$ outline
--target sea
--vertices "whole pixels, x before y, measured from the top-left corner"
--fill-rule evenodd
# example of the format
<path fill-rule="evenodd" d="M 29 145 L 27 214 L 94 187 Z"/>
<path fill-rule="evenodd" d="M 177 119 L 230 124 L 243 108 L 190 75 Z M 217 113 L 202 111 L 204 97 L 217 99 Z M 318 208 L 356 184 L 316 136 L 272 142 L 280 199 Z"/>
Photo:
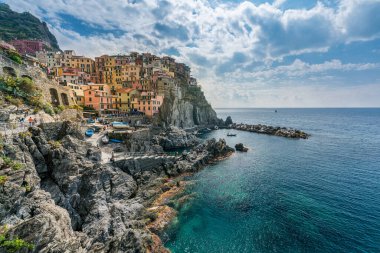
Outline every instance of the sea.
<path fill-rule="evenodd" d="M 316 252 L 321 253 L 380 252 L 380 108 L 351 108 L 349 109 L 277 109 L 277 113 L 272 109 L 216 109 L 218 116 L 225 119 L 229 115 L 235 123 L 262 124 L 295 128 L 311 134 L 311 138 L 298 140 L 233 130 L 219 130 L 209 133 L 204 138 L 224 138 L 231 147 L 240 142 L 249 148 L 248 153 L 236 153 L 227 159 L 205 168 L 187 179 L 192 183 L 185 191 L 194 197 L 178 210 L 178 215 L 171 226 L 162 235 L 165 246 L 175 253 L 225 253 L 229 252 L 246 253 L 265 253 L 274 252 L 303 253 Z M 237 137 L 227 137 L 227 132 L 236 133 Z"/>

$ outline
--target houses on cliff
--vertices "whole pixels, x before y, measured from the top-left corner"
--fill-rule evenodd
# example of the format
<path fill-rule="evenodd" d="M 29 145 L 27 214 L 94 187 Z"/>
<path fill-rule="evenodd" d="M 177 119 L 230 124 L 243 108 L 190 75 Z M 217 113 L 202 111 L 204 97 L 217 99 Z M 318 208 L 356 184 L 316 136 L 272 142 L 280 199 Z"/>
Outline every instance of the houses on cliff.
<path fill-rule="evenodd" d="M 149 53 L 140 53 L 134 52 L 123 55 L 102 55 L 94 59 L 84 56 L 77 55 L 73 50 L 57 51 L 51 51 L 49 46 L 41 42 L 24 40 L 10 43 L 22 54 L 34 58 L 45 71 L 49 78 L 57 81 L 60 85 L 69 87 L 71 91 L 71 99 L 86 110 L 95 111 L 101 114 L 107 114 L 131 112 L 139 112 L 149 116 L 157 115 L 166 95 L 175 94 L 181 86 L 197 86 L 196 79 L 190 76 L 190 69 L 187 65 L 177 62 L 169 56 L 159 57 Z"/>

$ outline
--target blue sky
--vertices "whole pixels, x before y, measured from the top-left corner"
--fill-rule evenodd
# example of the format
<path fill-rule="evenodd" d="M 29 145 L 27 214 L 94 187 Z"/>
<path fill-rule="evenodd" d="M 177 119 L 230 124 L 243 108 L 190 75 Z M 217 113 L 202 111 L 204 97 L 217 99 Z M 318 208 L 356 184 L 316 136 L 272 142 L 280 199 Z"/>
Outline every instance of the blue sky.
<path fill-rule="evenodd" d="M 356 107 L 361 106 L 380 107 L 380 0 L 279 0 L 273 1 L 255 0 L 251 1 L 193 0 L 180 1 L 128 0 L 115 1 L 103 0 L 2 0 L 19 12 L 28 11 L 47 22 L 51 31 L 55 34 L 62 49 L 73 49 L 79 54 L 94 57 L 103 54 L 127 53 L 131 51 L 150 52 L 160 55 L 170 54 L 179 61 L 184 62 L 191 66 L 194 75 L 202 86 L 209 101 L 216 107 Z"/>

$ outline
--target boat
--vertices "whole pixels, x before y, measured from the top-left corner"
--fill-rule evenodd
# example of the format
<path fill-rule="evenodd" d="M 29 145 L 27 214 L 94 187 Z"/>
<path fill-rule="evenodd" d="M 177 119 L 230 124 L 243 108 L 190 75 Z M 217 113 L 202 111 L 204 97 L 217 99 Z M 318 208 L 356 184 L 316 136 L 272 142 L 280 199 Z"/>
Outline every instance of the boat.
<path fill-rule="evenodd" d="M 232 137 L 238 136 L 236 135 L 238 134 L 229 133 L 227 133 L 227 136 Z"/>
<path fill-rule="evenodd" d="M 88 119 L 87 122 L 89 124 L 95 123 L 95 120 L 91 119 Z"/>
<path fill-rule="evenodd" d="M 109 139 L 109 142 L 112 143 L 122 143 L 123 141 L 122 140 L 114 139 Z"/>
<path fill-rule="evenodd" d="M 108 144 L 109 142 L 109 140 L 108 135 L 107 137 L 106 135 L 102 137 L 101 140 L 103 144 Z"/>
<path fill-rule="evenodd" d="M 88 137 L 91 137 L 94 133 L 94 129 L 90 128 L 85 131 L 85 135 Z"/>
<path fill-rule="evenodd" d="M 129 127 L 129 125 L 128 124 L 123 122 L 119 122 L 115 121 L 116 122 L 112 122 L 111 125 L 114 127 L 112 128 L 119 129 L 128 129 Z"/>

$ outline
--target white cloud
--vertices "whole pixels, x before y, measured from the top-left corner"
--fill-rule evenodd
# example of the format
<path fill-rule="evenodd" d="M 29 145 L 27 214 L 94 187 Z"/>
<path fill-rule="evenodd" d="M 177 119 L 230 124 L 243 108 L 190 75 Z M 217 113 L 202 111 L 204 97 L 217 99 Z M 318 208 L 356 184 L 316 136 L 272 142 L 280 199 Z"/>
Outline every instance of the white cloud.
<path fill-rule="evenodd" d="M 297 59 L 291 64 L 272 68 L 272 63 L 281 63 L 284 58 L 313 53 L 327 54 L 332 47 L 341 44 L 380 38 L 380 0 L 341 0 L 336 7 L 318 2 L 313 8 L 282 9 L 287 4 L 286 0 L 276 0 L 271 4 L 267 3 L 256 5 L 249 1 L 233 4 L 216 1 L 211 4 L 207 1 L 147 0 L 136 1 L 130 0 L 116 1 L 100 0 L 85 1 L 65 0 L 5 0 L 17 11 L 28 11 L 48 21 L 62 49 L 74 49 L 79 53 L 93 57 L 104 53 L 113 54 L 134 51 L 148 51 L 159 54 L 165 49 L 174 48 L 180 53 L 176 60 L 187 62 L 192 68 L 195 75 L 205 86 L 205 92 L 212 101 L 219 101 L 211 87 L 215 88 L 214 83 L 227 83 L 237 97 L 248 103 L 254 92 L 243 93 L 240 78 L 251 78 L 256 87 L 265 85 L 272 86 L 278 83 L 291 86 L 294 78 L 307 76 L 316 80 L 315 75 L 328 72 L 361 71 L 378 68 L 378 63 L 343 63 L 337 55 L 320 64 L 308 63 Z M 67 18 L 62 17 L 62 13 L 71 15 L 90 28 L 110 31 L 84 35 L 69 29 Z M 336 78 L 333 73 L 328 73 L 330 79 Z M 113 34 L 112 30 L 118 30 L 119 34 Z"/>

